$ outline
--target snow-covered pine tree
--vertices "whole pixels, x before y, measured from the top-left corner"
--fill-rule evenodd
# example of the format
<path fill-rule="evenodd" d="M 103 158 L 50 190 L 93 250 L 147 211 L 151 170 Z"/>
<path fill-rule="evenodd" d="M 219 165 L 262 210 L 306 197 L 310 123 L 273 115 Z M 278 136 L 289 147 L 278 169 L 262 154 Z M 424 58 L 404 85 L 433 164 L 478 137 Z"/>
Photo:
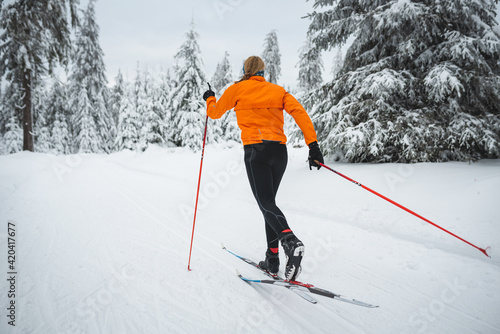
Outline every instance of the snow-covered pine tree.
<path fill-rule="evenodd" d="M 78 132 L 75 138 L 75 144 L 76 152 L 81 153 L 102 153 L 102 147 L 99 138 L 94 117 L 95 112 L 95 108 L 89 98 L 89 95 L 87 89 L 86 79 L 84 79 L 78 95 L 76 107 L 77 112 L 74 116 L 74 120 L 75 124 L 78 124 Z"/>
<path fill-rule="evenodd" d="M 221 120 L 223 123 L 223 135 L 222 139 L 227 142 L 233 141 L 241 144 L 241 137 L 240 130 L 237 123 L 237 119 L 234 110 L 230 110 L 223 116 Z"/>
<path fill-rule="evenodd" d="M 108 95 L 108 89 L 109 88 L 105 87 L 101 92 L 97 94 L 97 98 L 94 102 L 94 111 L 97 116 L 97 132 L 99 140 L 100 145 L 99 146 L 103 152 L 109 153 L 113 150 L 114 143 L 116 136 L 116 124 L 111 113 L 108 109 L 108 105 L 106 96 Z"/>
<path fill-rule="evenodd" d="M 230 142 L 232 141 L 241 142 L 240 135 L 240 130 L 237 124 L 236 114 L 232 109 L 223 115 L 220 120 L 209 120 L 209 129 L 219 127 L 222 132 L 219 136 L 222 141 Z M 229 60 L 229 54 L 226 50 L 224 58 L 218 65 L 213 79 L 216 96 L 220 97 L 226 88 L 234 83 L 234 75 Z M 218 121 L 220 122 L 213 122 Z"/>
<path fill-rule="evenodd" d="M 231 65 L 229 61 L 229 53 L 226 51 L 221 62 L 218 63 L 211 82 L 212 88 L 217 96 L 220 97 L 226 88 L 230 85 L 234 83 L 234 78 Z M 228 122 L 234 121 L 231 116 L 232 111 L 229 111 L 219 119 L 213 120 L 209 120 L 208 130 L 208 138 L 209 142 L 219 142 L 232 138 L 234 134 L 226 132 L 228 128 L 231 132 L 234 128 Z"/>
<path fill-rule="evenodd" d="M 315 124 L 323 150 L 328 154 L 338 153 L 351 161 L 397 161 L 401 162 L 463 160 L 500 157 L 500 133 L 499 129 L 500 91 L 500 35 L 493 30 L 496 0 L 461 0 L 423 1 L 399 0 L 366 1 L 362 0 L 333 2 L 329 0 L 316 0 L 314 6 L 323 10 L 311 14 L 312 21 L 309 28 L 317 48 L 324 50 L 343 45 L 350 36 L 354 36 L 354 41 L 347 51 L 344 66 L 336 80 L 328 83 L 308 98 L 307 106 L 314 111 Z"/>
<path fill-rule="evenodd" d="M 142 73 L 138 79 L 141 82 L 136 86 L 138 87 L 137 96 L 137 112 L 142 121 L 142 126 L 140 130 L 140 145 L 141 149 L 145 150 L 149 144 L 155 144 L 164 142 L 163 135 L 163 121 L 159 113 L 159 109 L 155 102 L 156 95 L 155 90 L 155 85 L 148 69 L 146 68 Z"/>
<path fill-rule="evenodd" d="M 299 59 L 298 68 L 299 66 L 298 86 L 301 95 L 306 94 L 320 87 L 323 83 L 322 74 L 324 67 L 321 53 L 319 49 L 314 47 L 313 46 L 310 34 L 307 34 L 306 41 L 303 46 L 299 50 Z"/>
<path fill-rule="evenodd" d="M 225 50 L 224 58 L 218 63 L 214 74 L 211 83 L 212 88 L 216 94 L 216 96 L 220 96 L 227 87 L 234 82 L 234 76 L 232 71 L 232 67 L 229 61 L 229 53 Z"/>
<path fill-rule="evenodd" d="M 66 108 L 67 103 L 66 86 L 62 85 L 58 80 L 55 79 L 49 93 L 47 102 L 47 120 L 48 124 L 51 124 L 51 137 L 50 142 L 53 149 L 53 153 L 58 154 L 67 154 L 71 153 L 71 144 L 73 140 L 71 137 L 68 122 L 68 112 Z"/>
<path fill-rule="evenodd" d="M 343 66 L 344 60 L 341 48 L 337 48 L 337 49 L 334 53 L 333 63 L 331 73 L 333 78 L 335 79 L 340 72 Z"/>
<path fill-rule="evenodd" d="M 52 152 L 52 147 L 51 134 L 49 129 L 50 123 L 49 125 L 46 119 L 47 115 L 45 108 L 39 108 L 37 112 L 38 112 L 37 120 L 34 125 L 36 151 L 43 153 L 48 153 Z"/>
<path fill-rule="evenodd" d="M 5 154 L 4 149 L 4 143 L 3 136 L 6 131 L 5 131 L 8 120 L 4 105 L 3 94 L 2 80 L 0 77 L 0 155 Z M 1 1 L 0 3 L 0 13 L 1 11 Z"/>
<path fill-rule="evenodd" d="M 118 124 L 120 108 L 120 103 L 125 90 L 125 84 L 124 80 L 123 75 L 120 69 L 119 69 L 117 74 L 115 78 L 115 82 L 110 92 L 110 96 L 108 102 L 108 109 L 113 119 L 114 124 Z"/>
<path fill-rule="evenodd" d="M 5 111 L 4 99 L 3 86 L 3 82 L 0 76 L 0 136 L 4 134 L 5 133 L 5 129 L 8 119 L 7 115 Z M 1 3 L 0 5 L 0 12 L 1 10 Z M 1 150 L 0 153 L 1 155 Z"/>
<path fill-rule="evenodd" d="M 170 68 L 166 72 L 161 69 L 159 75 L 154 92 L 154 107 L 157 112 L 161 117 L 162 122 L 160 126 L 160 132 L 162 136 L 164 142 L 172 142 L 173 133 L 172 129 L 176 128 L 175 127 L 172 118 L 172 112 L 169 106 L 169 101 L 171 92 L 174 85 L 170 73 Z"/>
<path fill-rule="evenodd" d="M 35 151 L 43 153 L 48 153 L 52 151 L 51 138 L 50 130 L 49 130 L 52 126 L 47 108 L 47 101 L 48 101 L 46 89 L 44 81 L 36 82 L 35 87 L 32 92 L 32 105 L 35 111 L 36 118 L 34 120 L 34 127 Z"/>
<path fill-rule="evenodd" d="M 120 102 L 120 106 L 119 119 L 117 131 L 117 136 L 114 149 L 119 150 L 127 149 L 132 150 L 136 150 L 138 147 L 140 139 L 139 134 L 140 134 L 141 124 L 139 117 L 136 110 L 135 97 L 135 93 L 133 88 L 126 85 L 125 88 L 124 93 Z"/>
<path fill-rule="evenodd" d="M 0 42 L 0 77 L 6 76 L 6 80 L 11 83 L 15 82 L 17 87 L 21 90 L 18 95 L 23 99 L 15 104 L 23 116 L 23 150 L 34 151 L 33 135 L 32 90 L 34 88 L 33 77 L 51 73 L 56 63 L 66 64 L 71 46 L 67 7 L 69 5 L 71 16 L 72 25 L 76 27 L 77 23 L 76 7 L 79 0 L 20 0 L 4 5 L 0 17 Z"/>
<path fill-rule="evenodd" d="M 298 84 L 298 94 L 297 96 L 300 102 L 303 97 L 322 86 L 323 81 L 322 74 L 324 68 L 321 51 L 313 45 L 311 35 L 307 34 L 305 43 L 299 50 L 299 60 L 298 64 L 299 69 Z M 303 133 L 292 118 L 287 114 L 284 119 L 284 130 L 288 137 L 288 141 L 293 145 L 303 145 Z"/>
<path fill-rule="evenodd" d="M 0 155 L 4 154 L 4 145 L 3 136 L 7 122 L 7 116 L 5 110 L 4 112 L 3 98 L 3 94 L 2 81 L 0 77 Z M 1 1 L 0 2 L 0 13 L 1 11 L 1 6 L 2 8 Z"/>
<path fill-rule="evenodd" d="M 20 80 L 13 80 L 10 82 L 5 82 L 6 86 L 3 93 L 1 103 L 3 111 L 2 115 L 0 117 L 2 120 L 1 124 L 0 133 L 5 134 L 7 130 L 7 125 L 10 121 L 11 116 L 14 115 L 18 118 L 18 124 L 21 124 L 22 120 L 22 115 L 18 105 L 22 98 L 21 93 Z"/>
<path fill-rule="evenodd" d="M 5 122 L 3 130 L 3 136 L 2 140 L 3 142 L 2 153 L 7 154 L 19 152 L 23 149 L 23 130 L 20 125 L 23 118 L 19 117 L 20 109 L 15 106 L 22 99 L 19 95 L 21 91 L 18 86 L 20 82 L 14 80 L 8 84 L 2 97 L 2 105 L 3 109 L 2 112 Z"/>
<path fill-rule="evenodd" d="M 86 120 L 85 129 L 89 132 L 80 136 L 80 131 L 83 130 L 81 125 L 77 123 L 74 124 L 75 132 L 75 138 L 80 138 L 86 140 L 90 140 L 90 133 L 96 133 L 95 143 L 89 146 L 87 141 L 84 146 L 77 140 L 75 143 L 77 151 L 87 151 L 90 147 L 98 148 L 98 152 L 109 152 L 116 133 L 115 125 L 111 113 L 107 109 L 107 102 L 108 96 L 107 85 L 107 81 L 105 73 L 105 65 L 103 59 L 103 52 L 99 43 L 99 28 L 95 19 L 95 0 L 90 0 L 87 8 L 84 13 L 81 25 L 76 33 L 75 49 L 72 55 L 72 72 L 69 77 L 71 106 L 71 112 L 75 115 L 75 119 Z M 82 97 L 80 96 L 83 90 L 87 92 L 90 105 L 82 104 Z M 90 118 L 86 115 L 90 110 L 86 108 L 90 108 L 92 118 Z M 78 106 L 85 108 L 84 110 L 78 109 Z"/>
<path fill-rule="evenodd" d="M 176 145 L 181 146 L 187 146 L 193 149 L 200 148 L 203 139 L 205 106 L 204 102 L 201 98 L 206 88 L 206 77 L 202 68 L 203 64 L 200 49 L 198 43 L 199 34 L 195 31 L 194 22 L 192 20 L 190 29 L 186 34 L 186 39 L 175 56 L 178 66 L 176 74 L 176 81 L 178 85 L 172 92 L 170 107 L 173 113 L 173 119 L 174 123 L 177 128 L 174 134 L 173 140 Z"/>
<path fill-rule="evenodd" d="M 3 153 L 8 154 L 15 153 L 21 151 L 23 147 L 23 131 L 19 125 L 18 119 L 13 109 L 11 109 L 9 119 L 6 125 L 6 132 L 3 138 Z"/>
<path fill-rule="evenodd" d="M 66 117 L 61 113 L 57 113 L 52 127 L 51 141 L 54 154 L 71 154 L 71 140 Z"/>
<path fill-rule="evenodd" d="M 266 66 L 265 71 L 265 77 L 267 81 L 277 84 L 279 78 L 281 74 L 281 55 L 279 50 L 278 39 L 276 29 L 267 34 L 264 43 L 264 49 L 262 54 L 262 58 Z"/>
<path fill-rule="evenodd" d="M 100 153 L 102 152 L 100 139 L 98 135 L 96 120 L 94 117 L 95 113 L 94 106 L 89 98 L 87 88 L 82 84 L 87 80 L 83 80 L 81 85 L 77 85 L 79 89 L 77 91 L 74 86 L 71 88 L 70 103 L 70 108 L 72 115 L 71 120 L 73 132 L 72 133 L 73 142 L 71 151 L 81 153 Z M 91 148 L 96 148 L 96 151 L 90 151 Z M 82 95 L 86 93 L 86 97 Z"/>

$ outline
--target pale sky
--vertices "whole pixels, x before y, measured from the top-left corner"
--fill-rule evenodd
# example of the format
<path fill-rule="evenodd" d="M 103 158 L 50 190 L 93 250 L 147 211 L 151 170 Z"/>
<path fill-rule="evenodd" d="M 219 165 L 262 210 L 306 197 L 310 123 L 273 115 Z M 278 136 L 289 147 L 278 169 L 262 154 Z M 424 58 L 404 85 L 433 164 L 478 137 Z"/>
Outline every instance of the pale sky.
<path fill-rule="evenodd" d="M 279 47 L 281 54 L 281 76 L 279 84 L 293 87 L 297 85 L 299 55 L 298 51 L 305 42 L 306 34 L 310 21 L 303 17 L 312 12 L 314 0 L 142 0 L 96 0 L 96 18 L 100 28 L 100 43 L 105 55 L 104 59 L 107 71 L 108 82 L 112 83 L 120 68 L 130 81 L 134 78 L 138 61 L 143 69 L 146 65 L 153 71 L 162 66 L 165 70 L 173 65 L 175 54 L 184 41 L 192 19 L 195 23 L 195 30 L 200 34 L 199 43 L 207 77 L 210 81 L 214 73 L 217 63 L 221 61 L 225 51 L 229 52 L 234 75 L 239 77 L 244 59 L 251 55 L 261 55 L 265 36 L 273 30 L 277 31 Z M 323 81 L 330 80 L 334 52 L 324 53 L 324 66 Z M 85 9 L 89 0 L 80 0 L 80 8 Z M 497 11 L 497 21 L 500 21 L 500 11 Z M 5 0 L 4 5 L 13 1 Z"/>
<path fill-rule="evenodd" d="M 176 1 L 154 0 L 98 0 L 96 4 L 97 21 L 100 27 L 100 42 L 105 55 L 105 63 L 107 68 L 108 80 L 112 82 L 120 67 L 130 80 L 134 78 L 138 61 L 141 67 L 147 66 L 153 70 L 160 65 L 167 69 L 173 65 L 174 56 L 184 41 L 192 19 L 195 23 L 195 29 L 199 34 L 199 43 L 207 77 L 211 80 L 217 64 L 224 58 L 224 52 L 228 51 L 235 76 L 239 76 L 243 61 L 250 55 L 261 55 L 266 35 L 273 30 L 277 31 L 279 47 L 281 54 L 281 65 L 282 73 L 279 84 L 296 86 L 298 73 L 299 48 L 304 44 L 309 23 L 309 19 L 301 19 L 313 10 L 311 1 L 299 0 L 186 0 Z M 325 70 L 330 73 L 334 58 L 325 61 Z M 81 7 L 86 6 L 87 0 L 82 0 Z"/>
<path fill-rule="evenodd" d="M 192 19 L 195 23 L 195 30 L 200 34 L 199 43 L 207 77 L 212 79 L 217 63 L 221 61 L 225 51 L 229 52 L 234 75 L 239 76 L 243 61 L 250 55 L 261 55 L 266 34 L 273 30 L 277 30 L 278 39 L 281 56 L 281 77 L 278 84 L 295 87 L 297 83 L 299 54 L 298 50 L 304 44 L 310 20 L 303 17 L 312 12 L 314 0 L 149 0 L 98 0 L 96 4 L 96 15 L 100 30 L 100 41 L 104 52 L 109 81 L 113 82 L 119 67 L 130 79 L 134 78 L 138 61 L 142 67 L 147 66 L 153 70 L 159 66 L 166 69 L 172 66 L 175 54 L 184 41 Z M 330 80 L 334 52 L 324 53 L 324 71 L 323 80 Z M 81 8 L 85 7 L 88 0 L 81 0 Z M 500 11 L 496 18 L 500 22 Z"/>

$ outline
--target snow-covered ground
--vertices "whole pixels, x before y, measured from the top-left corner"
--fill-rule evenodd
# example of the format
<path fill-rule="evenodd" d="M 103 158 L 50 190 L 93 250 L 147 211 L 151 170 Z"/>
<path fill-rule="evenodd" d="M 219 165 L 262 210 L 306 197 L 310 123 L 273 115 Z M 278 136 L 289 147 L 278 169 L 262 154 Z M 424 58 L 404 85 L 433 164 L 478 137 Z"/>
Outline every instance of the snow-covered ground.
<path fill-rule="evenodd" d="M 306 163 L 307 149 L 289 147 L 289 164 L 278 197 L 278 204 L 286 215 L 292 228 L 306 246 L 302 280 L 347 296 L 379 305 L 378 309 L 368 309 L 317 296 L 319 304 L 313 305 L 281 287 L 248 285 L 236 276 L 235 269 L 250 277 L 264 277 L 261 273 L 222 250 L 220 244 L 255 260 L 261 259 L 265 251 L 264 223 L 250 191 L 243 164 L 241 147 L 226 149 L 209 145 L 205 152 L 201 193 L 190 273 L 187 268 L 200 155 L 184 149 L 152 147 L 144 153 L 124 152 L 107 155 L 56 156 L 26 152 L 0 157 L 0 249 L 2 254 L 1 314 L 0 333 L 395 333 L 500 333 L 500 287 L 500 160 L 475 163 L 369 164 L 344 164 L 328 162 L 330 166 L 402 204 L 480 247 L 492 246 L 490 259 L 468 245 L 324 169 L 310 171 Z M 12 287 L 8 281 L 8 222 L 15 222 L 16 262 L 15 299 L 7 297 Z M 8 325 L 9 303 L 15 300 L 15 327 Z"/>

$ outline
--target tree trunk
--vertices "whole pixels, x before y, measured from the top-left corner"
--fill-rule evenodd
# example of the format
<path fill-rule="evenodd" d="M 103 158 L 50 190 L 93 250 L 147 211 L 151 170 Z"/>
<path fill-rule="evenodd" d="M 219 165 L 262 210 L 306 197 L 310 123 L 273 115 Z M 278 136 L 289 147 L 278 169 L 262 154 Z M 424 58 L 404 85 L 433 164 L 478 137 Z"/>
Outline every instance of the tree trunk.
<path fill-rule="evenodd" d="M 23 150 L 34 151 L 33 130 L 33 117 L 32 112 L 31 89 L 31 70 L 26 70 L 23 75 L 22 85 L 23 93 L 23 97 L 22 99 L 23 105 L 22 109 L 23 113 Z"/>

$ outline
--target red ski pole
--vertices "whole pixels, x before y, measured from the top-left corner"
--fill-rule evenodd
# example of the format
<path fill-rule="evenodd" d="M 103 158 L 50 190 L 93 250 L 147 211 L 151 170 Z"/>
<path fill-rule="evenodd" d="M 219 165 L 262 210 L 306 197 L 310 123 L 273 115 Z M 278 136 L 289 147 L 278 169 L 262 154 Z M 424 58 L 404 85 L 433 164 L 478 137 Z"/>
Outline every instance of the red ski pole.
<path fill-rule="evenodd" d="M 194 235 L 197 210 L 199 194 L 200 185 L 201 181 L 202 169 L 204 153 L 206 139 L 207 127 L 208 119 L 208 115 L 207 115 L 205 120 L 205 124 L 202 149 L 200 165 L 199 176 L 197 190 L 195 205 L 194 214 L 192 233 L 191 239 L 189 256 L 188 265 L 188 271 L 191 271 L 190 265 L 192 250 Z"/>
<path fill-rule="evenodd" d="M 353 183 L 374 194 L 389 202 L 402 209 L 415 216 L 436 227 L 458 239 L 475 248 L 481 251 L 486 256 L 491 257 L 487 254 L 488 246 L 484 249 L 479 247 L 464 239 L 449 231 L 427 219 L 411 210 L 396 202 L 369 188 L 354 180 L 331 168 L 316 160 L 314 161 L 320 165 Z"/>

